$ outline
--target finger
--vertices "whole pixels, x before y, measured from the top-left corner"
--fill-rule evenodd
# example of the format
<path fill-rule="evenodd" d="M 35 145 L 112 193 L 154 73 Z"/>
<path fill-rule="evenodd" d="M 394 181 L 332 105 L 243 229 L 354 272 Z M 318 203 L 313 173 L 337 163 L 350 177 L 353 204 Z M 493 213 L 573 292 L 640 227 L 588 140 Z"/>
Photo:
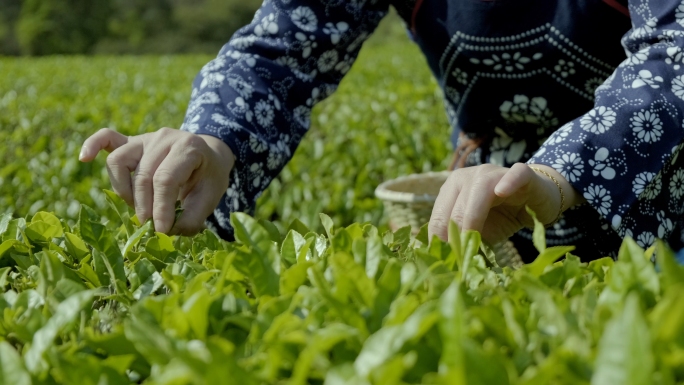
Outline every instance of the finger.
<path fill-rule="evenodd" d="M 190 181 L 193 175 L 202 165 L 202 158 L 198 151 L 183 145 L 174 145 L 154 173 L 153 182 L 153 218 L 156 231 L 165 233 L 169 233 L 173 226 L 175 218 L 175 204 L 179 195 L 181 188 Z"/>
<path fill-rule="evenodd" d="M 458 183 L 459 172 L 458 170 L 453 172 L 441 188 L 437 198 L 435 202 L 428 227 L 428 234 L 430 241 L 434 235 L 443 240 L 447 240 L 448 236 L 448 227 L 453 208 L 460 191 L 460 183 Z"/>
<path fill-rule="evenodd" d="M 462 230 L 474 230 L 482 233 L 487 218 L 492 207 L 499 203 L 503 199 L 496 196 L 494 189 L 501 176 L 491 173 L 475 181 L 468 189 L 473 193 L 467 194 L 468 199 L 463 206 L 463 221 Z M 462 193 L 461 195 L 467 195 Z"/>
<path fill-rule="evenodd" d="M 501 198 L 505 198 L 509 197 L 523 189 L 526 189 L 535 176 L 533 171 L 525 163 L 515 163 L 506 173 L 497 184 L 494 190 L 495 194 Z"/>
<path fill-rule="evenodd" d="M 195 235 L 203 229 L 205 221 L 218 205 L 222 196 L 214 194 L 215 189 L 211 187 L 211 181 L 205 181 L 198 182 L 195 186 L 188 194 L 183 202 L 183 212 L 175 226 L 172 230 L 172 234 L 178 234 L 188 236 Z"/>
<path fill-rule="evenodd" d="M 154 188 L 153 184 L 155 172 L 164 159 L 167 157 L 170 146 L 161 144 L 154 146 L 147 146 L 143 150 L 143 154 L 137 168 L 132 177 L 134 206 L 137 216 L 141 223 L 152 217 L 153 211 L 153 194 Z"/>
<path fill-rule="evenodd" d="M 83 145 L 79 157 L 79 161 L 88 162 L 93 160 L 101 150 L 111 152 L 127 143 L 128 141 L 128 137 L 108 128 L 104 128 L 87 138 Z"/>
<path fill-rule="evenodd" d="M 465 186 L 460 189 L 458 196 L 455 201 L 450 214 L 450 221 L 453 221 L 457 225 L 459 229 L 463 229 L 463 222 L 467 205 L 468 204 L 471 187 L 469 186 Z"/>
<path fill-rule="evenodd" d="M 137 167 L 143 154 L 143 146 L 142 141 L 132 138 L 128 143 L 114 150 L 107 158 L 106 166 L 113 189 L 129 206 L 134 207 L 134 201 L 131 174 Z"/>

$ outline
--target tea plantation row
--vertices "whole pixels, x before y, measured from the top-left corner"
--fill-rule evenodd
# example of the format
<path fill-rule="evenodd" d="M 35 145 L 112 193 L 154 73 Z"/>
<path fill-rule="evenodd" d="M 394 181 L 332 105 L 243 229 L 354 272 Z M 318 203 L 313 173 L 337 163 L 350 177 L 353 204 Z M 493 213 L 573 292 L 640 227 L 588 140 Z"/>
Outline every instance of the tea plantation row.
<path fill-rule="evenodd" d="M 76 160 L 83 140 L 100 128 L 109 127 L 130 135 L 153 131 L 163 127 L 180 127 L 190 95 L 192 79 L 210 57 L 188 56 L 184 57 L 98 57 L 0 58 L 0 213 L 11 212 L 18 216 L 32 215 L 40 210 L 53 211 L 73 224 L 77 217 L 81 203 L 88 204 L 107 217 L 111 217 L 101 190 L 110 186 L 102 154 L 93 164 L 81 164 Z M 257 217 L 271 219 L 282 229 L 295 218 L 319 230 L 318 213 L 327 212 L 339 223 L 371 221 L 378 224 L 382 217 L 382 205 L 373 195 L 374 188 L 386 179 L 411 173 L 444 168 L 449 158 L 449 132 L 439 90 L 416 46 L 400 35 L 392 44 L 371 40 L 336 94 L 316 108 L 312 120 L 313 126 L 291 162 L 260 199 Z"/>
<path fill-rule="evenodd" d="M 337 228 L 329 217 L 321 215 L 324 234 L 313 233 L 296 220 L 283 235 L 270 223 L 236 213 L 231 220 L 236 229 L 237 243 L 225 243 L 208 231 L 193 238 L 173 238 L 154 232 L 149 221 L 141 226 L 120 199 L 110 192 L 107 199 L 120 217 L 104 225 L 94 210 L 82 205 L 74 227 L 51 213 L 39 212 L 29 221 L 0 216 L 0 384 L 130 384 L 466 384 L 470 385 L 541 384 L 684 384 L 684 269 L 675 262 L 673 254 L 659 243 L 656 249 L 660 275 L 649 260 L 655 250 L 643 251 L 633 240 L 625 240 L 617 262 L 607 258 L 585 264 L 569 253 L 573 247 L 545 248 L 543 227 L 538 222 L 534 238 L 540 254 L 536 261 L 515 271 L 497 266 L 496 260 L 480 242 L 479 234 L 450 228 L 450 244 L 435 239 L 428 245 L 425 229 L 413 240 L 409 228 L 383 233 L 369 223 Z M 565 254 L 564 262 L 552 263 Z"/>

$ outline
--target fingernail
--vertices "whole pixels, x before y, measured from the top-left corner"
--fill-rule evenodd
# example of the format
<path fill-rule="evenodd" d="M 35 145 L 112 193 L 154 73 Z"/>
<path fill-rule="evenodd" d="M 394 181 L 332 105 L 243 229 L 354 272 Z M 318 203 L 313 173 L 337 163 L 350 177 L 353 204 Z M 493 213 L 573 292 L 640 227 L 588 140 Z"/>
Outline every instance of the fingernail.
<path fill-rule="evenodd" d="M 88 154 L 87 148 L 84 145 L 81 149 L 79 156 L 79 160 L 81 160 L 82 161 Z"/>

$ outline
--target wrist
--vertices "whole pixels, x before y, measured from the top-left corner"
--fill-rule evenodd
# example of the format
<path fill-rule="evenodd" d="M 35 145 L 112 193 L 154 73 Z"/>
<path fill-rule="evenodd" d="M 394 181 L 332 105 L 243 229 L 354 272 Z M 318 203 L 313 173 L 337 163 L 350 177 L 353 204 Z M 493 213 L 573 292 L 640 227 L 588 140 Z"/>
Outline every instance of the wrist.
<path fill-rule="evenodd" d="M 564 204 L 561 211 L 564 211 L 570 208 L 581 204 L 586 201 L 580 192 L 579 192 L 567 181 L 564 176 L 552 167 L 541 164 L 529 164 L 528 166 L 537 168 L 547 173 L 554 178 L 558 182 L 564 196 Z M 548 179 L 549 189 L 556 190 L 558 189 L 553 180 L 549 178 L 544 178 Z"/>
<path fill-rule="evenodd" d="M 220 160 L 220 164 L 228 166 L 228 170 L 232 170 L 235 162 L 235 158 L 234 154 L 229 146 L 219 138 L 209 135 L 198 134 L 198 136 L 202 138 L 211 150 L 218 156 Z"/>

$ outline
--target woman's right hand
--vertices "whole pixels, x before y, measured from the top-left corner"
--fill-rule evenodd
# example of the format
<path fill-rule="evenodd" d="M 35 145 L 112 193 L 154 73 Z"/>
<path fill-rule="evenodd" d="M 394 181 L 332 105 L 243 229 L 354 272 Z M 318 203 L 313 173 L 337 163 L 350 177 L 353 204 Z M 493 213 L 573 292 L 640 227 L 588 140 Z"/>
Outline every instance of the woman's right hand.
<path fill-rule="evenodd" d="M 141 223 L 149 218 L 153 219 L 156 231 L 171 234 L 193 235 L 202 230 L 206 219 L 215 209 L 229 185 L 229 175 L 235 161 L 234 155 L 228 146 L 218 138 L 167 128 L 163 128 L 155 132 L 128 137 L 105 127 L 91 136 L 84 142 L 79 159 L 84 162 L 92 161 L 102 149 L 109 152 L 106 163 L 113 189 L 119 195 L 136 211 L 137 216 Z M 174 227 L 175 211 L 175 204 L 178 199 L 182 200 L 183 213 Z"/>

